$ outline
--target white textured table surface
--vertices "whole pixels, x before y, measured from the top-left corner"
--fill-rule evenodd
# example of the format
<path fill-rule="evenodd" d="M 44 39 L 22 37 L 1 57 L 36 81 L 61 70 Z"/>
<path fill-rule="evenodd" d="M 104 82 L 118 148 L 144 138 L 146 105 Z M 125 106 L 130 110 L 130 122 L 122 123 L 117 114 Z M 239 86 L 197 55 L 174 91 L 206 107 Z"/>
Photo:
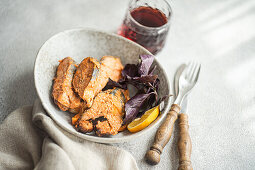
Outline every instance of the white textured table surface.
<path fill-rule="evenodd" d="M 194 169 L 220 169 L 224 170 L 233 169 L 254 169 L 255 165 L 255 49 L 255 0 L 209 0 L 205 1 L 199 0 L 175 0 L 171 2 L 174 14 L 167 44 L 163 51 L 158 55 L 158 59 L 167 71 L 171 81 L 178 65 L 189 60 L 196 60 L 202 63 L 202 68 L 199 83 L 192 92 L 189 98 L 190 133 L 193 145 L 192 160 Z M 12 111 L 22 105 L 31 105 L 36 97 L 33 79 L 33 65 L 39 47 L 51 36 L 61 31 L 77 27 L 87 27 L 99 29 L 111 32 L 115 32 L 120 25 L 125 13 L 128 4 L 128 0 L 96 0 L 76 0 L 72 1 L 54 0 L 46 0 L 42 1 L 36 0 L 0 0 L 0 7 L 0 123 Z M 156 166 L 147 165 L 143 158 L 146 151 L 153 140 L 155 132 L 131 142 L 117 145 L 133 153 L 141 169 L 176 169 L 178 165 L 178 160 L 176 147 L 177 137 L 176 130 L 173 137 L 164 150 L 160 164 Z"/>

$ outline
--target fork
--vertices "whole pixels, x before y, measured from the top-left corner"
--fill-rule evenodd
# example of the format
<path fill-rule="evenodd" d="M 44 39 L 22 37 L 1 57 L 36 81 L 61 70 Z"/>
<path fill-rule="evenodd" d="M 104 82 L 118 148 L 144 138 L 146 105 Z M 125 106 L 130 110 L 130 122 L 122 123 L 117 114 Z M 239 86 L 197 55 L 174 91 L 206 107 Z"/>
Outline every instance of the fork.
<path fill-rule="evenodd" d="M 191 90 L 195 85 L 198 79 L 200 70 L 200 64 L 193 62 L 189 63 L 180 76 L 179 81 L 179 91 L 178 95 L 176 99 L 172 105 L 170 110 L 167 115 L 165 120 L 159 128 L 156 133 L 153 144 L 150 149 L 146 154 L 146 158 L 149 163 L 153 165 L 158 164 L 160 160 L 160 154 L 162 153 L 163 149 L 170 139 L 173 131 L 173 127 L 176 120 L 181 109 L 181 105 L 184 98 L 189 94 Z M 178 143 L 178 147 L 180 156 L 180 164 L 179 169 L 192 169 L 190 161 L 191 149 L 191 143 L 190 138 L 188 134 L 188 122 L 186 114 L 180 114 L 180 129 L 181 133 L 180 139 Z M 188 146 L 186 143 L 182 146 L 183 142 L 188 142 Z M 183 166 L 181 162 L 184 162 Z"/>

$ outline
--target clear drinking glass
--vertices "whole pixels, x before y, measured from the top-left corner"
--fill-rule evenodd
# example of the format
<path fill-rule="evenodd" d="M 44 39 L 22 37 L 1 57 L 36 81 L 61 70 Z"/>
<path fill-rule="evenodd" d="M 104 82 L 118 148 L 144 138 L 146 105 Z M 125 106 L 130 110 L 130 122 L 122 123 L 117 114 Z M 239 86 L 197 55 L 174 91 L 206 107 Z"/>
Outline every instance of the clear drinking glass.
<path fill-rule="evenodd" d="M 141 45 L 147 49 L 154 54 L 158 53 L 164 46 L 165 42 L 169 29 L 170 24 L 170 20 L 172 13 L 171 7 L 166 0 L 131 0 L 129 7 L 122 25 L 117 33 Z"/>

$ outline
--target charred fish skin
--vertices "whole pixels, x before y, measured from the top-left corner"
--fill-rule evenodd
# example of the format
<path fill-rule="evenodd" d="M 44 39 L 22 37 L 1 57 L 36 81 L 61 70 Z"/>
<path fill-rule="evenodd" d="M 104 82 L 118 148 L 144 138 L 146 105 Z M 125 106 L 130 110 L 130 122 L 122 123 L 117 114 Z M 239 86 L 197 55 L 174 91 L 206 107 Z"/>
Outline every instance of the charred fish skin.
<path fill-rule="evenodd" d="M 95 131 L 97 136 L 108 136 L 112 134 L 110 134 L 111 128 L 111 127 L 108 121 L 97 121 L 94 127 Z"/>
<path fill-rule="evenodd" d="M 79 107 L 81 101 L 80 97 L 77 96 L 73 90 L 72 85 L 73 73 L 76 71 L 75 62 L 71 57 L 67 57 L 62 60 L 58 62 L 60 62 L 57 68 L 57 70 L 56 75 L 54 79 L 52 91 L 52 95 L 53 99 L 56 104 L 61 110 L 65 111 L 69 109 L 74 109 L 78 107 Z"/>
<path fill-rule="evenodd" d="M 127 90 L 124 90 L 119 88 L 115 88 L 113 89 L 109 89 L 105 91 L 100 92 L 95 98 L 92 107 L 86 110 L 82 113 L 80 113 L 80 117 L 75 123 L 76 128 L 78 128 L 80 132 L 85 133 L 86 133 L 92 129 L 87 129 L 87 126 L 86 121 L 92 120 L 94 130 L 98 136 L 117 135 L 118 131 L 122 125 L 123 121 L 125 101 L 129 98 Z M 103 119 L 98 119 L 100 118 L 105 118 Z"/>
<path fill-rule="evenodd" d="M 83 124 L 83 126 L 79 126 L 79 124 L 77 123 L 75 124 L 75 128 L 78 132 L 87 133 L 92 132 L 94 128 L 94 126 L 91 120 L 84 121 L 80 120 L 83 122 L 78 121 Z"/>

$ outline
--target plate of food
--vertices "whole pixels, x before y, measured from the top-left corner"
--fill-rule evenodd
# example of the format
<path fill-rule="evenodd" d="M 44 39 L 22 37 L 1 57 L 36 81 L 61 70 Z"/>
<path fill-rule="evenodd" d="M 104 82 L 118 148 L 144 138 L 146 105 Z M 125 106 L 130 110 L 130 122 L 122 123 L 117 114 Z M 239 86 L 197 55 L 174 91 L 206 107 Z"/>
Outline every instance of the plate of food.
<path fill-rule="evenodd" d="M 141 46 L 125 38 L 114 34 L 84 28 L 68 30 L 57 34 L 52 37 L 43 44 L 39 51 L 35 62 L 34 71 L 34 77 L 36 90 L 44 108 L 52 119 L 63 129 L 81 138 L 92 141 L 102 143 L 118 143 L 130 140 L 149 132 L 158 125 L 166 115 L 172 100 L 168 97 L 170 93 L 170 85 L 166 73 L 152 54 L 147 50 Z"/>

